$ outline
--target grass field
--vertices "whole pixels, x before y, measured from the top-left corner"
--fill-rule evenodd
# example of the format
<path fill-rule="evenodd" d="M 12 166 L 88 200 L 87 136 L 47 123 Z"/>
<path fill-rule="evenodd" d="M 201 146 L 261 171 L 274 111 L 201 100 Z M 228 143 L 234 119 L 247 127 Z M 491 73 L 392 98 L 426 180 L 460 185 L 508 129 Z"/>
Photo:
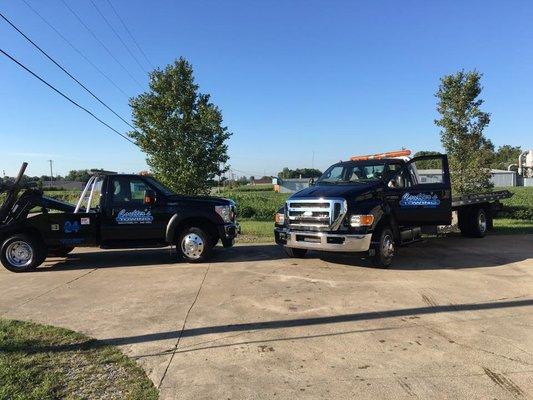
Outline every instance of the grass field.
<path fill-rule="evenodd" d="M 514 219 L 500 218 L 494 220 L 494 233 L 503 234 L 533 234 L 533 220 L 520 220 Z"/>
<path fill-rule="evenodd" d="M 104 399 L 154 400 L 158 398 L 158 391 L 139 366 L 114 347 L 101 345 L 95 340 L 69 330 L 26 322 L 0 319 L 0 399 L 41 400 L 64 399 Z"/>
<path fill-rule="evenodd" d="M 269 242 L 274 242 L 273 228 L 274 230 L 274 221 L 243 220 L 238 222 L 241 226 L 241 234 L 237 240 L 240 243 Z"/>

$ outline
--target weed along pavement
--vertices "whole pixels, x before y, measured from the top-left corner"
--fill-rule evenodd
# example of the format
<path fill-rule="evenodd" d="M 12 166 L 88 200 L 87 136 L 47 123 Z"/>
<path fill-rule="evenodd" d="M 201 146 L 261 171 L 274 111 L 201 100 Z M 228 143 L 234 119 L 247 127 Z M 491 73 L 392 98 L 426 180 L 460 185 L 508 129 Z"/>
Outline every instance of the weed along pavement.
<path fill-rule="evenodd" d="M 172 263 L 168 250 L 78 250 L 66 258 L 49 259 L 36 272 L 17 274 L 0 269 L 0 311 L 2 317 L 46 323 L 77 330 L 119 347 L 125 354 L 137 360 L 160 390 L 162 399 L 214 399 L 375 398 L 524 399 L 533 397 L 533 235 L 490 235 L 483 240 L 458 238 L 433 239 L 402 249 L 391 270 L 372 269 L 366 261 L 349 255 L 310 253 L 306 259 L 287 259 L 281 249 L 272 244 L 242 245 L 216 253 L 209 264 Z"/>

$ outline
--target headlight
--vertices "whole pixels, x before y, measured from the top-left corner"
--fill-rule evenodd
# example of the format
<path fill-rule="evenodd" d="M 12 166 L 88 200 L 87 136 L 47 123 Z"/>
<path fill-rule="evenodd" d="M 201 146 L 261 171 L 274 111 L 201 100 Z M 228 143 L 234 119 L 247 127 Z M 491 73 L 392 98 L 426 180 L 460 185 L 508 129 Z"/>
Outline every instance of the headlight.
<path fill-rule="evenodd" d="M 218 215 L 222 218 L 225 223 L 231 223 L 234 217 L 234 214 L 231 208 L 231 206 L 227 205 L 224 205 L 220 206 L 215 206 L 215 210 Z"/>
<path fill-rule="evenodd" d="M 359 227 L 370 226 L 373 224 L 374 220 L 374 216 L 372 215 L 352 215 L 350 218 L 350 226 L 353 227 Z"/>
<path fill-rule="evenodd" d="M 275 218 L 275 224 L 280 225 L 284 225 L 285 219 L 285 215 L 282 213 L 276 213 Z"/>

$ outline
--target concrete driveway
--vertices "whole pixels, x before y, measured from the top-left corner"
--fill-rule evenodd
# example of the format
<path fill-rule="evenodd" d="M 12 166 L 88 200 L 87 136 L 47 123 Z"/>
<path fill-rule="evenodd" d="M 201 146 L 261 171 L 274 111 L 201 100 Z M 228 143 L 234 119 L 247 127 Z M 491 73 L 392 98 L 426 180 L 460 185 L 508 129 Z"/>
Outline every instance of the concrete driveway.
<path fill-rule="evenodd" d="M 518 399 L 533 398 L 533 235 L 466 239 L 455 237 L 433 240 L 402 249 L 393 270 L 371 269 L 365 261 L 351 256 L 312 253 L 304 260 L 287 259 L 275 245 L 252 245 L 217 251 L 212 264 L 196 265 L 172 263 L 168 250 L 78 251 L 66 259 L 51 259 L 35 273 L 17 274 L 0 270 L 0 314 L 4 317 L 35 321 L 74 329 L 119 346 L 128 355 L 136 359 L 161 391 L 162 399 L 292 399 L 296 398 L 373 399 L 381 398 Z"/>

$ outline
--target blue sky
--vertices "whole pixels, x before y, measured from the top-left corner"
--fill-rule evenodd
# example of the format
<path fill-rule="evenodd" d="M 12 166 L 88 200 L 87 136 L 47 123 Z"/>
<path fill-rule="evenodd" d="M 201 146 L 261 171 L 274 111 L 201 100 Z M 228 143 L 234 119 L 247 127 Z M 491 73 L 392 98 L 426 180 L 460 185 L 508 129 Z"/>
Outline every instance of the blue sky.
<path fill-rule="evenodd" d="M 433 121 L 436 117 L 434 94 L 441 76 L 462 69 L 477 69 L 484 74 L 484 109 L 492 113 L 492 121 L 485 134 L 497 145 L 507 144 L 533 147 L 531 120 L 533 99 L 533 1 L 199 1 L 164 1 L 110 0 L 155 66 L 163 66 L 184 55 L 194 66 L 197 83 L 223 111 L 225 123 L 234 134 L 229 143 L 230 165 L 240 174 L 252 175 L 274 174 L 284 167 L 323 167 L 354 154 L 392 150 L 405 146 L 414 150 L 441 150 L 439 132 Z M 108 130 L 0 55 L 0 169 L 13 176 L 22 161 L 30 161 L 29 175 L 39 175 L 48 172 L 48 159 L 54 159 L 55 172 L 65 174 L 71 169 L 95 167 L 134 173 L 145 168 L 144 155 L 134 146 Z M 70 5 L 143 86 L 134 82 L 70 13 L 61 0 L 26 0 L 132 97 L 147 87 L 147 76 L 105 24 L 89 0 L 68 0 Z M 130 118 L 127 97 L 106 81 L 20 0 L 0 1 L 0 10 L 40 45 L 123 116 Z M 129 128 L 86 94 L 4 22 L 0 20 L 0 46 L 122 132 Z M 144 66 L 148 67 L 105 0 L 94 0 Z"/>

